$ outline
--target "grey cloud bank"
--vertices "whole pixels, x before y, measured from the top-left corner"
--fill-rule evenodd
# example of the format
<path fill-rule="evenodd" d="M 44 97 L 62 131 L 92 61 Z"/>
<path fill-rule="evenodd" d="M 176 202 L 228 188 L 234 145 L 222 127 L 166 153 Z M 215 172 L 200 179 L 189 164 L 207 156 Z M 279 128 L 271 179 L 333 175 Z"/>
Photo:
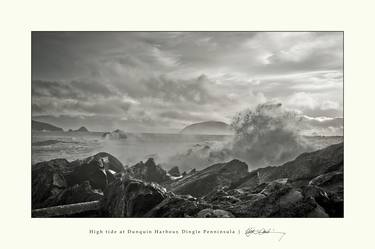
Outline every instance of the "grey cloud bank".
<path fill-rule="evenodd" d="M 343 34 L 338 32 L 80 32 L 32 32 L 32 114 L 34 119 L 53 123 L 66 129 L 83 125 L 92 130 L 102 131 L 117 128 L 132 131 L 167 132 L 175 132 L 192 123 L 210 120 L 229 122 L 235 114 L 245 109 L 269 101 L 282 102 L 283 106 L 306 116 L 306 127 L 313 133 L 328 135 L 342 135 L 343 97 Z"/>

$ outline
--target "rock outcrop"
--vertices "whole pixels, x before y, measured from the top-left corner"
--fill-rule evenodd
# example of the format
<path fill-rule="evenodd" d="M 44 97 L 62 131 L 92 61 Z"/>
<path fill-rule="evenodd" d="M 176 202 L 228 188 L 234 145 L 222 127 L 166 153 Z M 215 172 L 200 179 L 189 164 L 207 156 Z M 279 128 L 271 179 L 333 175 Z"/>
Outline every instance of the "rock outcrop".
<path fill-rule="evenodd" d="M 172 167 L 168 172 L 168 174 L 172 176 L 177 177 L 181 176 L 179 169 L 176 165 L 175 167 Z"/>
<path fill-rule="evenodd" d="M 311 153 L 303 153 L 294 160 L 279 166 L 260 168 L 249 173 L 237 182 L 233 183 L 232 188 L 250 187 L 254 187 L 262 183 L 266 183 L 281 178 L 287 178 L 289 182 L 293 182 L 293 184 L 302 186 L 308 184 L 311 179 L 320 175 L 330 172 L 343 170 L 343 143 L 339 143 Z"/>
<path fill-rule="evenodd" d="M 33 166 L 32 171 L 32 208 L 34 209 L 48 206 L 46 205 L 47 200 L 55 197 L 67 188 L 67 183 L 64 174 L 69 171 L 69 162 L 64 159 L 55 159 L 50 161 L 46 162 L 39 163 Z"/>
<path fill-rule="evenodd" d="M 142 181 L 125 177 L 122 178 L 116 180 L 110 184 L 104 193 L 104 197 L 102 205 L 103 215 L 110 217 L 142 217 L 153 208 L 164 200 L 169 194 L 162 188 L 156 184 L 152 183 L 146 183 Z"/>
<path fill-rule="evenodd" d="M 69 162 L 64 159 L 56 159 L 34 165 L 32 171 L 32 197 L 33 217 L 46 217 L 50 216 L 69 217 L 203 217 L 223 218 L 244 217 L 343 217 L 344 194 L 343 185 L 343 146 L 339 144 L 315 152 L 302 154 L 294 160 L 278 167 L 268 167 L 248 173 L 246 164 L 238 160 L 233 160 L 227 163 L 215 164 L 201 171 L 195 171 L 177 180 L 170 179 L 165 171 L 150 158 L 146 163 L 142 162 L 130 168 L 125 169 L 117 159 L 106 153 L 99 153 L 86 159 Z M 167 189 L 156 183 L 161 182 Z"/>
<path fill-rule="evenodd" d="M 78 184 L 84 181 L 89 181 L 92 187 L 96 189 L 104 190 L 107 185 L 115 178 L 115 174 L 123 172 L 124 168 L 122 164 L 114 157 L 107 153 L 102 152 L 87 158 L 83 160 L 77 160 L 72 162 L 71 165 L 74 169 L 72 173 L 68 177 L 69 186 L 70 185 Z"/>
<path fill-rule="evenodd" d="M 124 170 L 123 165 L 114 157 L 107 153 L 102 152 L 85 159 L 69 162 L 64 159 L 55 159 L 50 161 L 38 163 L 32 166 L 32 205 L 33 209 L 48 207 L 58 205 L 62 205 L 101 199 L 102 192 L 110 182 L 114 181 Z"/>
<path fill-rule="evenodd" d="M 196 197 L 200 197 L 205 195 L 217 188 L 231 185 L 234 182 L 236 182 L 248 173 L 248 167 L 245 163 L 238 160 L 229 161 L 231 162 L 215 164 L 203 170 L 194 172 L 190 175 L 186 176 L 180 180 L 173 183 L 169 186 L 170 190 L 178 194 L 188 194 L 192 195 Z"/>
<path fill-rule="evenodd" d="M 54 206 L 64 205 L 78 203 L 94 201 L 99 200 L 103 197 L 103 193 L 96 190 L 92 188 L 88 180 L 83 182 L 67 188 L 59 192 L 56 196 L 52 196 L 45 201 L 44 205 L 49 207 Z"/>
<path fill-rule="evenodd" d="M 85 127 L 83 126 L 78 129 L 73 131 L 76 132 L 89 132 L 89 130 Z"/>
<path fill-rule="evenodd" d="M 153 159 L 154 158 L 149 158 L 145 163 L 141 162 L 140 162 L 133 166 L 128 169 L 128 173 L 135 178 L 148 182 L 161 183 L 162 183 L 171 179 L 170 178 L 167 174 L 167 173 L 160 165 L 156 165 Z"/>

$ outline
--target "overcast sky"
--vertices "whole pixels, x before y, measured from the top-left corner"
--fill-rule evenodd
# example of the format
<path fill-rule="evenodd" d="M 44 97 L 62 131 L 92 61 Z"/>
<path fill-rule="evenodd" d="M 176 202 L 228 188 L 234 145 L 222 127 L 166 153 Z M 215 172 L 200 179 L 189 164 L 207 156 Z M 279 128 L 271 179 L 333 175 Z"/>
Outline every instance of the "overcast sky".
<path fill-rule="evenodd" d="M 229 123 L 234 114 L 246 108 L 268 101 L 280 101 L 286 108 L 295 110 L 317 122 L 343 116 L 343 35 L 339 32 L 273 32 L 269 33 L 261 32 L 191 32 L 36 32 L 32 32 L 32 115 L 35 120 L 46 121 L 66 129 L 84 126 L 91 130 L 103 131 L 118 128 L 128 131 L 143 131 L 174 132 L 192 123 L 210 120 L 223 121 Z"/>

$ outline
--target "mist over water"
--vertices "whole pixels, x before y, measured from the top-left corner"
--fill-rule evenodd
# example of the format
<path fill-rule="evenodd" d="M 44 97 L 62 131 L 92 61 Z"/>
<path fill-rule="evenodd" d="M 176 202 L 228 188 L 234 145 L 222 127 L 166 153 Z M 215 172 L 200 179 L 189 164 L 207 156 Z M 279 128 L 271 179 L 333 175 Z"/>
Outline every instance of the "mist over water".
<path fill-rule="evenodd" d="M 260 167 L 264 167 L 272 165 L 279 165 L 293 159 L 302 153 L 325 147 L 331 144 L 341 142 L 342 137 L 307 137 L 300 134 L 304 126 L 302 117 L 293 111 L 287 110 L 279 103 L 268 103 L 259 105 L 253 109 L 247 109 L 235 115 L 231 124 L 235 135 L 199 135 L 177 134 L 131 133 L 127 133 L 127 139 L 107 139 L 102 137 L 103 133 L 99 132 L 33 132 L 32 163 L 59 158 L 64 158 L 70 161 L 87 157 L 103 151 L 111 154 L 118 158 L 124 165 L 131 166 L 139 162 L 152 158 L 166 169 L 178 166 L 181 172 L 190 170 L 194 168 L 199 170 L 216 163 L 228 161 L 235 158 L 247 163 L 250 170 Z"/>
<path fill-rule="evenodd" d="M 231 126 L 236 135 L 228 137 L 225 141 L 215 142 L 207 142 L 189 149 L 187 152 L 173 156 L 170 161 L 183 168 L 201 168 L 215 163 L 227 161 L 235 158 L 245 161 L 248 165 L 250 170 L 260 167 L 264 167 L 272 165 L 279 165 L 293 159 L 303 152 L 311 151 L 319 147 L 300 134 L 300 129 L 302 122 L 301 116 L 292 111 L 285 110 L 280 103 L 266 103 L 258 105 L 255 109 L 247 109 L 234 116 Z"/>

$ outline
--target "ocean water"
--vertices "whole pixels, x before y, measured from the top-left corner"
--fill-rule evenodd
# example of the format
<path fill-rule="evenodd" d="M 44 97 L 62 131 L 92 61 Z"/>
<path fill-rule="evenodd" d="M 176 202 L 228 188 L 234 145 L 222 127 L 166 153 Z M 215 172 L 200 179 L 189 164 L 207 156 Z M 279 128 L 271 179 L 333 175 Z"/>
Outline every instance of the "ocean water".
<path fill-rule="evenodd" d="M 81 159 L 91 156 L 99 152 L 106 152 L 111 154 L 120 160 L 124 165 L 131 166 L 152 157 L 157 164 L 161 164 L 163 168 L 168 169 L 174 166 L 178 166 L 181 172 L 190 170 L 194 168 L 198 170 L 219 162 L 224 162 L 233 159 L 222 154 L 222 153 L 234 137 L 230 135 L 198 135 L 176 134 L 133 133 L 127 133 L 128 138 L 113 140 L 102 138 L 103 133 L 99 132 L 38 132 L 32 131 L 32 164 L 39 162 L 59 158 L 64 158 L 70 161 Z M 304 137 L 316 149 L 320 149 L 343 141 L 343 137 L 325 137 L 317 136 L 315 137 Z M 242 158 L 237 158 L 243 160 L 248 164 L 250 169 L 254 169 L 249 162 Z"/>
<path fill-rule="evenodd" d="M 39 162 L 59 158 L 64 158 L 70 161 L 86 158 L 99 152 L 108 152 L 117 158 L 125 165 L 131 166 L 150 157 L 154 158 L 157 163 L 162 163 L 166 164 L 170 158 L 179 153 L 184 153 L 193 147 L 203 143 L 212 143 L 226 141 L 231 136 L 221 135 L 196 135 L 174 134 L 135 133 L 127 133 L 127 139 L 123 139 L 113 140 L 102 138 L 102 132 L 46 132 L 32 131 L 32 164 Z"/>

